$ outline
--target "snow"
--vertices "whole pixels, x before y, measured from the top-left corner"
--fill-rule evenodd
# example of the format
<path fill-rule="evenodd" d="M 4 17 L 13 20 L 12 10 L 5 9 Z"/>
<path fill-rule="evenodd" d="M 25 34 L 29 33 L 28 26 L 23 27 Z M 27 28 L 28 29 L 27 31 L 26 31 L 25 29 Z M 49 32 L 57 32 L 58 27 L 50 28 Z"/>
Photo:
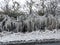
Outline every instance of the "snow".
<path fill-rule="evenodd" d="M 25 41 L 23 40 L 27 41 L 32 40 L 37 40 L 50 39 L 60 39 L 60 30 L 57 31 L 56 29 L 53 31 L 46 30 L 45 32 L 35 31 L 34 31 L 30 33 L 29 32 L 23 33 L 20 32 L 11 34 L 12 33 L 7 32 L 10 33 L 8 35 L 6 34 L 4 35 L 3 34 L 5 33 L 0 33 L 1 34 L 3 35 L 3 36 L 0 36 L 0 42 L 4 42 L 15 41 Z"/>

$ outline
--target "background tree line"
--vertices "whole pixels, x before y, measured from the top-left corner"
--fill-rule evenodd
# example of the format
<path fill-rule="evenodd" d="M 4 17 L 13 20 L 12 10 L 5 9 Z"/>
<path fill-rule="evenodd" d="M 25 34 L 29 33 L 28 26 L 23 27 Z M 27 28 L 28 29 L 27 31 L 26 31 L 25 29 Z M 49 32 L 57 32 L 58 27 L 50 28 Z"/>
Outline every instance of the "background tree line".
<path fill-rule="evenodd" d="M 4 0 L 5 5 L 3 5 L 1 4 L 1 8 L 3 10 L 2 12 L 0 11 L 0 14 L 1 14 L 0 20 L 2 21 L 2 29 L 1 30 L 15 31 L 15 32 L 19 32 L 19 31 L 25 32 L 25 31 L 29 31 L 30 32 L 34 30 L 43 30 L 44 31 L 46 28 L 50 30 L 57 29 L 58 27 L 60 27 L 59 25 L 60 25 L 59 21 L 58 20 L 57 17 L 55 17 L 57 15 L 57 7 L 58 7 L 58 3 L 57 0 L 53 0 L 54 1 L 50 0 L 50 2 L 47 3 L 46 5 L 46 0 L 39 0 L 39 3 L 36 4 L 36 2 L 32 0 L 30 0 L 25 2 L 25 5 L 23 5 L 23 7 L 17 1 L 12 0 L 13 5 L 11 6 L 9 5 L 10 0 Z M 28 9 L 26 9 L 27 10 L 27 12 L 26 11 L 21 11 L 21 8 L 23 8 L 23 9 L 27 7 Z M 16 17 L 17 21 L 13 20 L 12 17 L 15 19 Z M 32 8 L 35 7 L 35 9 Z M 8 23 L 9 20 L 9 23 Z M 37 8 L 39 8 L 37 9 Z M 43 18 L 45 18 L 43 19 Z M 3 16 L 4 15 L 4 16 Z M 5 15 L 6 15 L 6 16 Z M 5 16 L 5 17 L 4 16 Z M 11 20 L 10 20 L 11 19 Z M 42 20 L 41 19 L 42 19 Z"/>

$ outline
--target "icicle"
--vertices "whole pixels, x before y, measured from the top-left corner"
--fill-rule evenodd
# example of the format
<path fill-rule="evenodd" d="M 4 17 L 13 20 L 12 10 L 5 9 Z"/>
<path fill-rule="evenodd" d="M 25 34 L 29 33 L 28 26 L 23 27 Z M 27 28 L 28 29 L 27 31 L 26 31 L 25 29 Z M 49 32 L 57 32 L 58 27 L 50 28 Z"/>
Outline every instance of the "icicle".
<path fill-rule="evenodd" d="M 17 21 L 19 21 L 19 17 L 17 15 Z"/>

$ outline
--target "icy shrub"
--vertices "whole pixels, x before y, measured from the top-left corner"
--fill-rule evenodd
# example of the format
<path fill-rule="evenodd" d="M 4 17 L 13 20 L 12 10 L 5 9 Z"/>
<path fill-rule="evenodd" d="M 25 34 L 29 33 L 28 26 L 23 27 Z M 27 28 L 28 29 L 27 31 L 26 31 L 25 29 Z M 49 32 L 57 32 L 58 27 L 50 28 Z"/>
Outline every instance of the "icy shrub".
<path fill-rule="evenodd" d="M 1 14 L 0 17 L 0 23 L 4 18 Z"/>
<path fill-rule="evenodd" d="M 56 28 L 56 18 L 51 15 L 49 15 L 47 19 L 47 25 L 46 25 L 48 30 L 52 30 Z"/>
<path fill-rule="evenodd" d="M 46 29 L 51 30 L 58 28 L 60 28 L 60 23 L 58 19 L 58 23 L 55 22 L 57 22 L 56 18 L 51 15 L 48 16 L 48 17 L 36 15 L 31 16 L 33 15 L 26 16 L 28 15 L 22 15 L 18 17 L 18 21 L 9 17 L 10 16 L 5 17 L 4 21 L 3 19 L 1 26 L 2 24 L 1 28 L 2 27 L 1 31 L 5 30 L 3 31 L 7 31 L 11 32 L 9 31 L 16 32 L 24 32 L 22 33 L 28 32 L 37 31 L 35 30 L 45 31 Z M 6 19 L 7 19 L 7 20 L 6 21 Z"/>

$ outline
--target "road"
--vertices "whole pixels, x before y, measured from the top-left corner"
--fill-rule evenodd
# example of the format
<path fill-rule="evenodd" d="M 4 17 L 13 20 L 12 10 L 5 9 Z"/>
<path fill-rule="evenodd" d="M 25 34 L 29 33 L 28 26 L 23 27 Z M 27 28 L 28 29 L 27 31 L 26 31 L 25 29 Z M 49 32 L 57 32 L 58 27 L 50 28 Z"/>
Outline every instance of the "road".
<path fill-rule="evenodd" d="M 33 42 L 29 43 L 18 43 L 12 44 L 14 43 L 10 44 L 0 44 L 1 45 L 60 45 L 60 42 L 56 42 L 48 43 L 40 43 Z"/>
<path fill-rule="evenodd" d="M 51 40 L 50 38 L 50 40 L 38 41 L 31 41 L 27 42 L 23 41 L 25 42 L 21 41 L 22 42 L 18 41 L 14 41 L 2 43 L 0 43 L 0 45 L 60 45 L 60 40 Z"/>

